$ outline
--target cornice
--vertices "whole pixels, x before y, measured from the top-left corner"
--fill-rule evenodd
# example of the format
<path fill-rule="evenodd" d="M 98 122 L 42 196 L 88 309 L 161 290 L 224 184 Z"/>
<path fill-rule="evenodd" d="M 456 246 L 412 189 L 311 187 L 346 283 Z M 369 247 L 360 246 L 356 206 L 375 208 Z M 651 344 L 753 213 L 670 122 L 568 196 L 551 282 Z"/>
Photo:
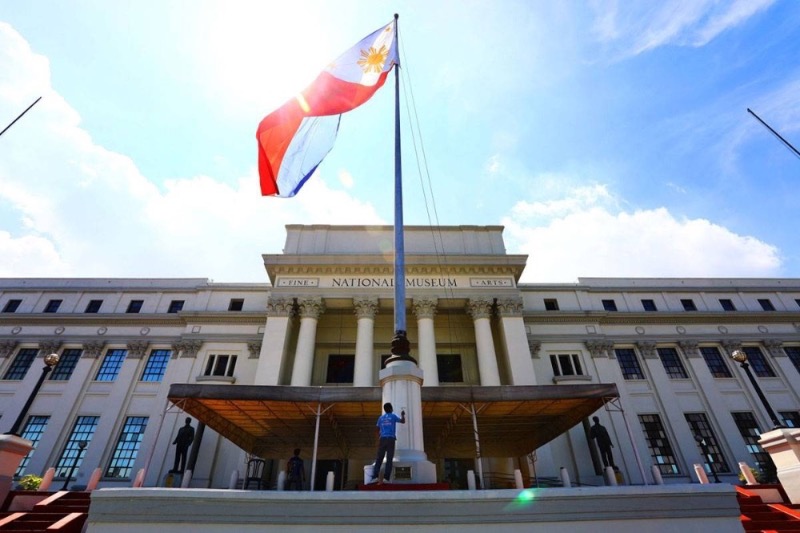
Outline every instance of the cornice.
<path fill-rule="evenodd" d="M 223 311 L 215 312 L 189 311 L 174 314 L 72 314 L 44 313 L 17 314 L 0 317 L 0 325 L 41 326 L 103 326 L 107 327 L 126 326 L 173 326 L 182 327 L 188 324 L 204 323 L 227 324 L 263 324 L 266 320 L 267 312 L 235 312 Z"/>
<path fill-rule="evenodd" d="M 665 312 L 617 312 L 595 311 L 568 312 L 558 311 L 529 311 L 522 313 L 526 323 L 537 323 L 580 324 L 588 322 L 595 324 L 622 325 L 650 325 L 667 324 L 671 325 L 712 324 L 773 324 L 778 323 L 789 324 L 800 323 L 800 313 L 792 312 L 718 312 L 714 313 L 692 312 L 681 312 L 677 313 Z"/>
<path fill-rule="evenodd" d="M 354 264 L 297 264 L 274 266 L 271 270 L 272 276 L 313 275 L 319 276 L 324 275 L 331 276 L 364 275 L 391 276 L 395 272 L 392 264 L 372 264 L 361 262 Z M 488 274 L 497 275 L 508 275 L 515 276 L 519 273 L 517 265 L 491 264 L 447 264 L 433 263 L 426 265 L 411 265 L 406 267 L 406 275 L 432 275 L 436 276 L 451 275 L 484 275 Z"/>
<path fill-rule="evenodd" d="M 731 342 L 741 344 L 766 344 L 767 341 L 776 340 L 785 345 L 795 345 L 800 343 L 800 339 L 787 335 L 767 335 L 759 333 L 747 334 L 731 334 L 723 335 L 718 333 L 694 334 L 671 334 L 644 335 L 616 334 L 602 335 L 582 333 L 569 334 L 559 333 L 550 334 L 544 333 L 528 334 L 529 339 L 534 339 L 539 342 L 551 344 L 564 343 L 611 343 L 615 345 L 634 345 L 640 342 L 651 342 L 660 345 L 678 345 L 682 343 L 715 344 L 719 345 Z"/>

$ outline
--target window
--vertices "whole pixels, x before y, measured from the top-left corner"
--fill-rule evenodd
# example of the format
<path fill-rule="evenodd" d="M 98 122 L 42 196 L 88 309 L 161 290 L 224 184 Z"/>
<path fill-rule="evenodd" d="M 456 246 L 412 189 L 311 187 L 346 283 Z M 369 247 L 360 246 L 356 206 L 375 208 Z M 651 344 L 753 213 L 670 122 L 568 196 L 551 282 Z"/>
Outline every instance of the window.
<path fill-rule="evenodd" d="M 244 299 L 231 299 L 230 301 L 228 310 L 231 311 L 242 311 L 243 307 Z"/>
<path fill-rule="evenodd" d="M 457 354 L 437 354 L 437 365 L 439 380 L 440 383 L 462 383 L 465 381 L 463 371 L 461 355 Z"/>
<path fill-rule="evenodd" d="M 645 379 L 644 375 L 634 350 L 627 348 L 622 349 L 615 349 L 615 353 L 624 379 L 629 380 Z"/>
<path fill-rule="evenodd" d="M 354 375 L 354 355 L 348 354 L 349 355 L 332 354 L 328 356 L 326 379 L 326 383 L 336 384 L 349 383 L 353 383 Z"/>
<path fill-rule="evenodd" d="M 783 412 L 778 412 L 779 416 L 784 422 L 787 427 L 794 428 L 800 428 L 800 412 L 794 411 L 785 411 Z"/>
<path fill-rule="evenodd" d="M 23 348 L 18 351 L 17 355 L 6 372 L 3 378 L 5 380 L 22 380 L 31 366 L 39 350 L 34 348 Z"/>
<path fill-rule="evenodd" d="M 775 311 L 775 308 L 770 299 L 758 299 L 758 302 L 764 311 Z"/>
<path fill-rule="evenodd" d="M 713 463 L 715 471 L 722 474 L 731 471 L 722 453 L 717 440 L 709 423 L 705 413 L 686 413 L 685 417 L 692 433 L 695 438 L 699 436 L 705 444 L 708 455 L 704 455 L 706 472 L 711 473 L 710 463 Z M 698 447 L 702 455 L 704 453 L 700 442 L 697 443 Z"/>
<path fill-rule="evenodd" d="M 119 373 L 126 356 L 127 350 L 123 349 L 108 349 L 95 378 L 95 381 L 114 381 Z"/>
<path fill-rule="evenodd" d="M 43 311 L 45 313 L 56 313 L 62 303 L 62 299 L 51 299 L 48 303 Z"/>
<path fill-rule="evenodd" d="M 22 301 L 21 299 L 10 299 L 6 304 L 3 309 L 2 313 L 15 313 Z"/>
<path fill-rule="evenodd" d="M 76 420 L 75 424 L 67 442 L 57 463 L 55 468 L 57 477 L 65 478 L 73 467 L 73 465 L 76 472 L 80 467 L 83 457 L 86 445 L 90 443 L 98 423 L 99 417 L 95 416 L 79 416 Z M 84 444 L 84 450 L 81 450 L 81 444 Z"/>
<path fill-rule="evenodd" d="M 800 371 L 800 347 L 793 346 L 791 347 L 783 347 L 784 351 L 787 355 L 799 373 Z"/>
<path fill-rule="evenodd" d="M 697 311 L 696 305 L 695 304 L 692 299 L 680 299 L 681 303 L 685 311 Z"/>
<path fill-rule="evenodd" d="M 558 303 L 557 299 L 544 299 L 545 310 L 550 311 L 558 311 L 559 309 Z"/>
<path fill-rule="evenodd" d="M 719 301 L 721 306 L 724 311 L 736 311 L 736 307 L 731 299 L 720 299 Z"/>
<path fill-rule="evenodd" d="M 617 311 L 617 307 L 615 301 L 612 299 L 604 299 L 603 298 L 602 303 L 604 310 L 608 311 L 615 312 Z"/>
<path fill-rule="evenodd" d="M 182 310 L 184 305 L 184 301 L 182 300 L 173 300 L 170 304 L 167 312 L 170 313 L 177 313 Z"/>
<path fill-rule="evenodd" d="M 206 376 L 224 376 L 233 377 L 237 356 L 235 355 L 225 355 L 211 354 L 208 359 L 204 374 Z"/>
<path fill-rule="evenodd" d="M 713 377 L 718 378 L 731 378 L 732 375 L 719 350 L 715 347 L 700 347 L 700 351 Z"/>
<path fill-rule="evenodd" d="M 747 355 L 747 361 L 750 365 L 756 375 L 760 377 L 775 377 L 776 375 L 761 351 L 759 347 L 743 347 L 742 349 Z"/>
<path fill-rule="evenodd" d="M 88 304 L 85 310 L 85 313 L 98 313 L 100 309 L 103 302 L 103 300 L 91 300 Z"/>
<path fill-rule="evenodd" d="M 139 313 L 141 309 L 143 304 L 143 300 L 131 300 L 127 308 L 126 313 L 133 313 L 131 314 Z"/>
<path fill-rule="evenodd" d="M 572 354 L 551 354 L 550 357 L 552 368 L 553 368 L 554 376 L 568 376 L 583 375 L 582 367 L 579 354 L 574 353 Z"/>
<path fill-rule="evenodd" d="M 115 478 L 130 478 L 134 462 L 138 453 L 148 421 L 148 417 L 127 417 L 105 474 L 106 477 Z"/>
<path fill-rule="evenodd" d="M 650 453 L 654 463 L 659 469 L 662 474 L 669 475 L 675 475 L 680 474 L 680 470 L 678 466 L 673 452 L 659 415 L 657 414 L 638 415 L 643 429 Z"/>
<path fill-rule="evenodd" d="M 655 303 L 654 300 L 650 299 L 642 299 L 641 301 L 644 311 L 650 312 L 654 312 L 658 310 Z"/>
<path fill-rule="evenodd" d="M 73 372 L 82 353 L 82 349 L 65 349 L 60 356 L 58 364 L 53 369 L 50 375 L 49 379 L 55 381 L 64 381 L 69 380 Z"/>
<path fill-rule="evenodd" d="M 776 468 L 769 455 L 761 446 L 758 442 L 760 438 L 760 432 L 753 413 L 749 412 L 733 412 L 732 415 L 738 429 L 745 442 L 748 451 L 755 460 L 757 468 L 768 475 L 774 476 Z"/>
<path fill-rule="evenodd" d="M 800 306 L 800 299 L 795 299 L 795 301 L 798 306 L 799 308 Z"/>
<path fill-rule="evenodd" d="M 673 348 L 657 348 L 657 352 L 667 374 L 670 379 L 686 379 L 689 377 L 679 357 L 677 350 Z"/>
<path fill-rule="evenodd" d="M 171 350 L 163 349 L 159 349 L 155 350 L 152 350 L 143 371 L 140 381 L 147 382 L 160 382 L 164 375 L 171 356 Z"/>
<path fill-rule="evenodd" d="M 32 441 L 33 448 L 26 454 L 15 473 L 14 477 L 21 477 L 23 474 L 34 452 L 39 441 L 40 441 L 49 420 L 49 416 L 30 416 L 27 421 L 21 436 L 24 439 Z"/>

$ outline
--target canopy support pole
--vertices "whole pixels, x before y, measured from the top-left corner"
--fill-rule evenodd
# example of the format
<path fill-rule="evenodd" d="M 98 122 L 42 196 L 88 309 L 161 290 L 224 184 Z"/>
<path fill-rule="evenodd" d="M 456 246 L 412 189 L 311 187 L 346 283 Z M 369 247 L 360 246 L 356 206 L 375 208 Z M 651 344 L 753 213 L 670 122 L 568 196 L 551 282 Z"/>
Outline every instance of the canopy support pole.
<path fill-rule="evenodd" d="M 634 454 L 637 465 L 644 484 L 645 485 L 649 484 L 647 479 L 637 447 L 629 424 L 623 408 L 622 409 L 620 398 L 611 398 L 605 405 L 607 412 L 620 412 L 622 416 Z"/>

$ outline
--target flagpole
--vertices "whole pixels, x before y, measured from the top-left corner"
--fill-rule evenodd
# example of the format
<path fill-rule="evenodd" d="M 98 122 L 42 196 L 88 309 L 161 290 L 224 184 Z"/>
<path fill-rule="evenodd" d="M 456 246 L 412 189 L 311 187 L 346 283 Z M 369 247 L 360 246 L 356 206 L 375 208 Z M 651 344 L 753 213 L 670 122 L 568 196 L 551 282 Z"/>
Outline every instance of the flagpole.
<path fill-rule="evenodd" d="M 403 359 L 415 361 L 409 356 L 410 345 L 406 335 L 405 282 L 405 261 L 402 182 L 401 147 L 399 73 L 400 66 L 399 61 L 395 66 L 395 164 L 394 235 L 395 252 L 394 295 L 394 309 L 395 335 L 392 341 L 392 360 Z M 395 43 L 399 51 L 398 21 L 399 15 L 395 13 Z"/>
<path fill-rule="evenodd" d="M 23 116 L 35 105 L 40 101 L 42 97 L 40 96 L 18 116 L 5 128 L 1 131 L 0 132 L 0 136 L 4 133 L 9 129 Z"/>

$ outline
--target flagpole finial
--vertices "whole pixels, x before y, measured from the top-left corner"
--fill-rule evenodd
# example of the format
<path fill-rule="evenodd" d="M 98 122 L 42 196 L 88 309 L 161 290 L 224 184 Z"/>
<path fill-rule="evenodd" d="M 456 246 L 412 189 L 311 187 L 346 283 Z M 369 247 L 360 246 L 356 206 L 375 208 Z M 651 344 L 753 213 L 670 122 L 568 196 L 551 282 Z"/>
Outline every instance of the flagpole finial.
<path fill-rule="evenodd" d="M 395 21 L 397 21 L 399 18 L 399 14 L 395 13 L 394 16 Z"/>

